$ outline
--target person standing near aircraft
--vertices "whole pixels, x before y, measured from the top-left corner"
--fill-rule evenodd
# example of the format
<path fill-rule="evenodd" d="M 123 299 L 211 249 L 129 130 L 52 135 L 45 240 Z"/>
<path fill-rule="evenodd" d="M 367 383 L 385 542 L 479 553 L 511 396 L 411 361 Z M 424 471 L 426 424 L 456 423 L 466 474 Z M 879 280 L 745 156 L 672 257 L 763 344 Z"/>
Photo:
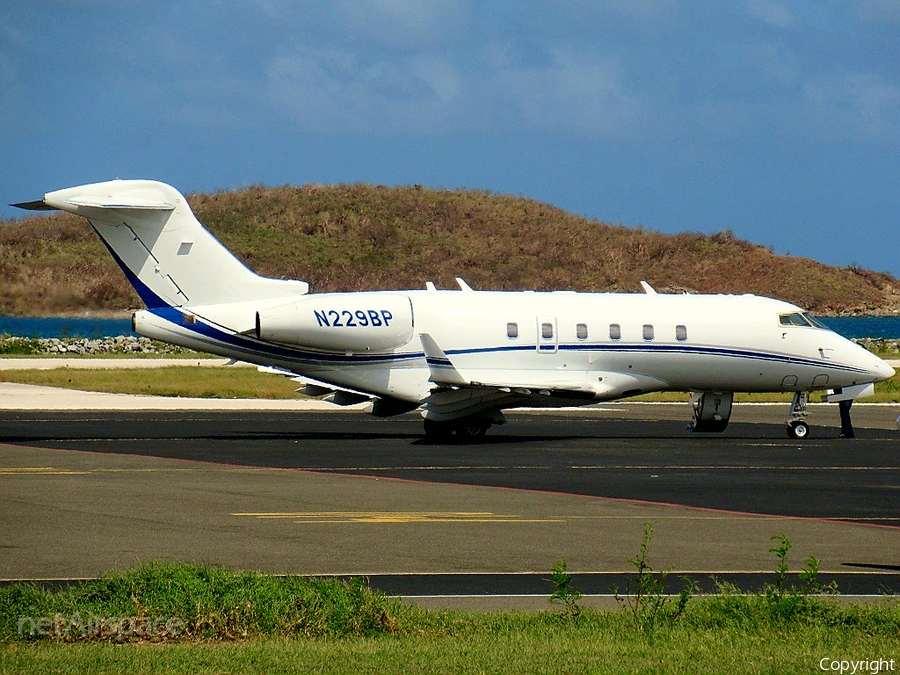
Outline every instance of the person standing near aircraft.
<path fill-rule="evenodd" d="M 841 422 L 841 427 L 840 438 L 854 438 L 855 435 L 851 419 L 850 410 L 853 402 L 852 398 L 847 400 L 842 400 L 838 402 Z"/>

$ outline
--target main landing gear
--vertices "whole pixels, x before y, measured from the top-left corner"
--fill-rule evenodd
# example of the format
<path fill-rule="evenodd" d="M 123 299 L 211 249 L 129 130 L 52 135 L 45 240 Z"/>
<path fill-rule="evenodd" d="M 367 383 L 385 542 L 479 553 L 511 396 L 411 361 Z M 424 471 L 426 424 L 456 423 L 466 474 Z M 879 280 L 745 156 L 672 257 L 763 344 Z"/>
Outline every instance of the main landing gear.
<path fill-rule="evenodd" d="M 490 420 L 472 417 L 457 420 L 439 421 L 424 418 L 424 430 L 427 438 L 437 440 L 448 440 L 455 434 L 458 439 L 470 440 L 484 436 L 492 424 Z"/>
<path fill-rule="evenodd" d="M 790 415 L 787 425 L 787 435 L 791 438 L 801 440 L 807 438 L 810 432 L 810 428 L 805 419 L 808 413 L 807 408 L 809 400 L 809 392 L 794 392 Z"/>
<path fill-rule="evenodd" d="M 698 392 L 693 394 L 690 402 L 693 414 L 691 422 L 687 425 L 686 430 L 692 432 L 721 432 L 725 430 L 729 422 L 732 409 L 733 397 L 733 392 Z"/>

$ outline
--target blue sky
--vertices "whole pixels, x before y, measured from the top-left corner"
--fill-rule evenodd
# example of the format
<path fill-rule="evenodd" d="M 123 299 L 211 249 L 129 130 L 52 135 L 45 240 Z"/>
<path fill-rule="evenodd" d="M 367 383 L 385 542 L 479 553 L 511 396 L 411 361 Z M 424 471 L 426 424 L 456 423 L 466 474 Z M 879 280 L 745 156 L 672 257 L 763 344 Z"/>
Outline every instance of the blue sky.
<path fill-rule="evenodd" d="M 114 177 L 163 179 L 187 193 L 260 184 L 353 183 L 477 188 L 530 197 L 593 218 L 666 232 L 731 230 L 738 236 L 788 253 L 838 265 L 857 264 L 900 276 L 900 3 L 895 0 L 737 1 L 618 0 L 598 1 L 403 0 L 119 2 L 7 0 L 0 7 L 0 195 L 3 203 L 37 198 L 46 191 Z M 3 206 L 0 217 L 23 214 Z"/>

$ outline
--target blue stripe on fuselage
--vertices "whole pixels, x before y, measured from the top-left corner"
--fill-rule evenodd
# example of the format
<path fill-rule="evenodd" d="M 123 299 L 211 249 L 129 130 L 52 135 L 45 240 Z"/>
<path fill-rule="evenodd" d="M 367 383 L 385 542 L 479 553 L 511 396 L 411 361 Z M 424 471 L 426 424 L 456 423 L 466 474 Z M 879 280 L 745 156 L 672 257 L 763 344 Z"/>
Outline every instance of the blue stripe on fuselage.
<path fill-rule="evenodd" d="M 296 360 L 314 364 L 328 363 L 344 365 L 386 363 L 406 363 L 425 358 L 423 351 L 383 354 L 338 354 L 313 351 L 298 347 L 262 342 L 250 337 L 229 332 L 198 317 L 197 323 L 189 325 L 183 324 L 183 312 L 177 308 L 167 306 L 150 310 L 156 316 L 178 326 L 181 331 L 195 334 L 195 338 L 221 343 L 234 350 L 249 355 L 277 360 Z M 782 364 L 795 364 L 800 366 L 825 368 L 868 375 L 866 370 L 838 363 L 827 363 L 791 355 L 742 349 L 700 345 L 626 344 L 563 344 L 558 345 L 558 351 L 580 352 L 585 351 L 641 355 L 652 354 L 681 354 L 699 356 L 712 356 L 763 361 Z M 448 357 L 453 356 L 509 352 L 535 352 L 535 345 L 506 345 L 499 346 L 446 351 Z M 437 366 L 452 366 L 452 361 L 434 358 L 427 360 Z"/>

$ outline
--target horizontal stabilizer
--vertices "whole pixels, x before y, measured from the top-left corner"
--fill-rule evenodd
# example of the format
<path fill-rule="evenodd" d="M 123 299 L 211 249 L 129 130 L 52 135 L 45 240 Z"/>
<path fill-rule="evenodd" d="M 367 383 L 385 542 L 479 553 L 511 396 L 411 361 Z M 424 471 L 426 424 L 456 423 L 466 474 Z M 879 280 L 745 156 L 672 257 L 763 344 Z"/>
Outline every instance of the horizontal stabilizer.
<path fill-rule="evenodd" d="M 59 210 L 56 208 L 49 205 L 42 199 L 33 201 L 10 204 L 10 206 L 26 210 L 41 211 L 48 211 Z"/>
<path fill-rule="evenodd" d="M 121 210 L 142 210 L 171 211 L 175 208 L 174 204 L 162 201 L 132 196 L 105 197 L 96 195 L 75 195 L 64 200 L 57 206 L 49 204 L 45 199 L 11 204 L 11 206 L 27 210 L 44 211 L 62 210 L 64 206 L 73 207 L 84 207 L 100 209 Z"/>
<path fill-rule="evenodd" d="M 125 199 L 118 197 L 102 197 L 93 195 L 71 197 L 65 200 L 66 204 L 76 207 L 85 207 L 103 209 L 126 210 L 156 210 L 169 211 L 174 210 L 175 205 L 166 202 L 130 196 Z"/>

